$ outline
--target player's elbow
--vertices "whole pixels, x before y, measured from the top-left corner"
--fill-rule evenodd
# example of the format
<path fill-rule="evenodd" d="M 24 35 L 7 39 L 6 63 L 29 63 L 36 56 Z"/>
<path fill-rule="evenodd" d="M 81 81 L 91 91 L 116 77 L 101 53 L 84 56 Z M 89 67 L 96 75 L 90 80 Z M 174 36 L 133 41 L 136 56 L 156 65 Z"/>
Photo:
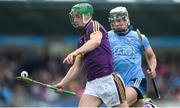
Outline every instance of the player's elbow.
<path fill-rule="evenodd" d="M 151 54 L 149 58 L 156 59 L 156 55 L 155 54 Z"/>

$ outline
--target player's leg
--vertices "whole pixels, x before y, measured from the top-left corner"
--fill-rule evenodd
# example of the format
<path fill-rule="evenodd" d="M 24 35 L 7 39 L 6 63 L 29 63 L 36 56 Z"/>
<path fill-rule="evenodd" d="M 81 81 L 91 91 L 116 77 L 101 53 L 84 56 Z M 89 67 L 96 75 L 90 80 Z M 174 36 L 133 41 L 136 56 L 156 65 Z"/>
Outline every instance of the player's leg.
<path fill-rule="evenodd" d="M 91 80 L 93 81 L 88 81 L 86 84 L 86 86 L 83 94 L 81 98 L 79 103 L 79 107 L 96 107 L 100 106 L 100 105 L 102 102 L 98 96 L 97 94 L 98 88 L 96 86 L 97 80 Z"/>
<path fill-rule="evenodd" d="M 133 87 L 126 87 L 126 94 L 128 106 L 144 107 L 142 106 L 144 106 L 144 101 L 141 99 L 137 99 L 138 95 L 136 91 Z"/>
<path fill-rule="evenodd" d="M 132 106 L 137 107 L 144 107 L 144 100 L 142 99 L 138 99 L 137 102 Z"/>
<path fill-rule="evenodd" d="M 146 91 L 147 83 L 145 78 L 141 78 L 143 79 L 134 79 L 128 82 L 130 83 L 127 84 L 126 91 L 127 101 L 129 106 L 139 107 L 143 107 L 144 105 L 143 96 L 144 96 Z"/>
<path fill-rule="evenodd" d="M 124 108 L 128 107 L 127 101 L 124 102 L 118 105 L 112 106 L 115 107 L 124 107 Z"/>
<path fill-rule="evenodd" d="M 97 97 L 89 95 L 84 94 L 81 98 L 79 103 L 79 107 L 96 107 L 100 106 L 101 102 L 101 100 Z"/>
<path fill-rule="evenodd" d="M 125 87 L 126 91 L 126 97 L 128 105 L 128 106 L 132 106 L 133 104 L 137 102 L 137 94 L 136 90 L 132 87 Z"/>

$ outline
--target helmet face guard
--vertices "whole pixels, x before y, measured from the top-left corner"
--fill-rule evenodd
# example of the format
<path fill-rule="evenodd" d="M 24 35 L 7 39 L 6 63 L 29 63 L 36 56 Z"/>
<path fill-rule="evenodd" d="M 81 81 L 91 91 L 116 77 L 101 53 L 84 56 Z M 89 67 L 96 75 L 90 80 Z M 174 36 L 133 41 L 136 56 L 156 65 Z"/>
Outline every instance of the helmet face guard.
<path fill-rule="evenodd" d="M 122 33 L 126 31 L 127 29 L 125 28 L 117 28 L 114 26 L 114 22 L 120 20 L 118 21 L 122 21 L 126 23 L 127 23 L 127 27 L 128 28 L 128 27 L 130 24 L 129 17 L 128 16 L 128 12 L 125 7 L 117 7 L 111 10 L 109 15 L 109 19 L 108 19 L 112 30 L 116 31 L 114 32 Z"/>
<path fill-rule="evenodd" d="M 73 26 L 73 27 L 77 28 L 74 21 L 75 17 L 79 15 L 77 14 L 72 13 L 74 12 L 70 12 L 69 15 L 69 19 L 71 23 Z"/>
<path fill-rule="evenodd" d="M 116 12 L 114 13 L 110 13 L 109 18 L 109 22 L 119 19 L 121 19 L 119 20 L 123 19 L 128 16 L 126 13 L 120 13 Z"/>
<path fill-rule="evenodd" d="M 74 5 L 69 13 L 69 18 L 72 25 L 76 28 L 74 21 L 75 17 L 81 17 L 83 21 L 83 24 L 84 22 L 86 25 L 87 21 L 88 23 L 91 18 L 89 18 L 86 22 L 84 16 L 84 15 L 89 13 L 92 17 L 93 12 L 93 8 L 90 4 L 86 3 L 81 3 L 79 4 Z"/>

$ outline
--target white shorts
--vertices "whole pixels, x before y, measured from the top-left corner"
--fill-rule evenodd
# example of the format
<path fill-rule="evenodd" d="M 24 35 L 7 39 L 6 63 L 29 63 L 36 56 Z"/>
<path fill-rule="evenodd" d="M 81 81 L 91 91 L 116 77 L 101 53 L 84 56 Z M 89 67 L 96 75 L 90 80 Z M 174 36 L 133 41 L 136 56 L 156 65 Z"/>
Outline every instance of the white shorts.
<path fill-rule="evenodd" d="M 112 75 L 108 75 L 100 78 L 97 78 L 93 80 L 86 83 L 86 87 L 84 93 L 85 94 L 95 96 L 101 99 L 104 103 L 106 105 L 109 107 L 115 106 L 120 104 L 124 102 L 126 99 L 124 83 L 122 79 L 117 75 L 115 74 L 110 74 Z"/>

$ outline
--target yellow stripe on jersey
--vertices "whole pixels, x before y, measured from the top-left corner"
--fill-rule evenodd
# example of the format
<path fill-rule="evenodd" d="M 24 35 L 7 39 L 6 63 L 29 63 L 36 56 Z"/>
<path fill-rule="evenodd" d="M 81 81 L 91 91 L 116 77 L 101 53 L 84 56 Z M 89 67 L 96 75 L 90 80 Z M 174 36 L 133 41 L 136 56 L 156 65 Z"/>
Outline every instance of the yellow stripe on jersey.
<path fill-rule="evenodd" d="M 96 20 L 95 22 L 97 26 L 96 27 L 96 32 L 100 31 L 99 30 L 99 24 Z"/>
<path fill-rule="evenodd" d="M 93 33 L 95 33 L 99 31 L 99 23 L 96 21 L 92 21 L 93 25 Z"/>

